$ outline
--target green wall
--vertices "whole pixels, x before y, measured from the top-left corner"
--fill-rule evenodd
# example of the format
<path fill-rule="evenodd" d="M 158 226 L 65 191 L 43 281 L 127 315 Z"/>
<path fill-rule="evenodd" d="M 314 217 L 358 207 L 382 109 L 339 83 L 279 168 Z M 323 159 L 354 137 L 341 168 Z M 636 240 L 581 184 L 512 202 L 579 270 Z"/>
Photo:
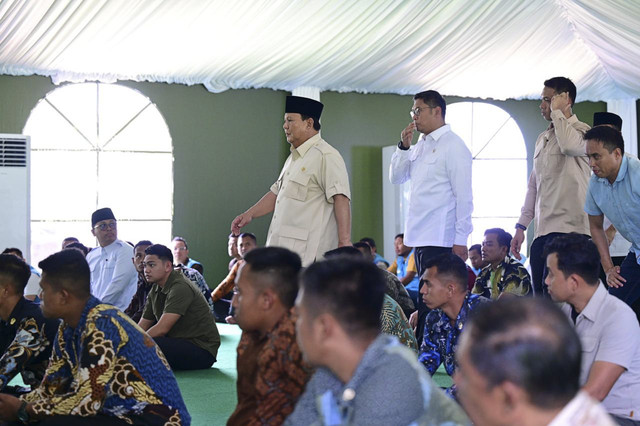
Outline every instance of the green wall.
<path fill-rule="evenodd" d="M 231 220 L 260 198 L 275 180 L 288 152 L 282 129 L 282 123 L 286 92 L 267 90 L 232 90 L 217 94 L 210 93 L 201 86 L 190 86 L 155 83 L 120 82 L 139 91 L 155 103 L 167 122 L 174 143 L 174 204 L 173 233 L 188 239 L 192 256 L 205 263 L 207 283 L 214 285 L 223 278 L 227 266 L 226 241 Z M 381 148 L 398 142 L 401 130 L 410 122 L 408 112 L 412 104 L 412 97 L 389 94 L 371 94 L 322 92 L 321 99 L 325 106 L 322 120 L 322 136 L 342 153 L 349 170 L 352 188 L 353 240 L 369 235 L 382 243 L 382 179 L 388 178 L 381 168 Z M 0 133 L 21 133 L 30 112 L 37 102 L 55 87 L 48 78 L 0 76 Z M 489 101 L 511 114 L 520 126 L 531 156 L 536 137 L 547 125 L 540 115 L 537 101 Z M 574 110 L 583 121 L 590 123 L 593 112 L 606 110 L 606 103 L 584 103 L 576 105 Z M 257 234 L 260 245 L 264 243 L 270 218 L 266 216 L 253 221 L 246 229 Z M 470 99 L 448 97 L 449 103 Z"/>

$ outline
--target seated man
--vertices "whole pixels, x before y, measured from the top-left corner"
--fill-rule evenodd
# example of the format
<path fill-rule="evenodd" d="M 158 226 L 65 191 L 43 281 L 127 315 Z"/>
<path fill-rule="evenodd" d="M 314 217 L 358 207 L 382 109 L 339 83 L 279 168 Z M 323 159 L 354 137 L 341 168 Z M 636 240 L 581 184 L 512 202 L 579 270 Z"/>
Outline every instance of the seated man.
<path fill-rule="evenodd" d="M 456 369 L 455 358 L 459 337 L 472 311 L 489 300 L 481 296 L 469 293 L 467 287 L 467 274 L 466 265 L 460 257 L 449 252 L 430 259 L 425 264 L 426 270 L 422 279 L 423 283 L 420 292 L 427 307 L 431 310 L 427 315 L 420 352 L 419 360 L 427 369 L 432 376 L 440 366 L 443 362 L 447 373 L 452 377 Z M 447 394 L 455 398 L 456 394 L 455 385 L 447 390 Z"/>
<path fill-rule="evenodd" d="M 386 270 L 381 268 L 384 272 L 386 285 L 385 293 L 398 303 L 407 318 L 416 310 L 413 302 L 406 289 L 402 284 L 396 275 Z M 369 245 L 363 242 L 357 242 L 352 245 L 361 252 L 365 260 L 371 260 L 373 263 L 373 254 Z"/>
<path fill-rule="evenodd" d="M 380 320 L 381 324 L 380 331 L 398 338 L 400 342 L 416 353 L 418 352 L 418 346 L 414 331 L 410 325 L 406 316 L 400 306 L 387 292 L 387 286 L 385 286 L 385 293 Z M 354 247 L 348 246 L 344 246 L 324 253 L 325 260 L 339 256 L 359 259 L 363 258 L 362 252 Z M 394 275 L 387 271 L 384 271 L 385 276 Z M 369 257 L 364 260 L 369 261 Z M 389 280 L 385 280 L 386 285 Z"/>
<path fill-rule="evenodd" d="M 92 249 L 86 257 L 91 273 L 91 294 L 105 303 L 111 304 L 124 311 L 129 305 L 136 290 L 137 280 L 137 273 L 131 262 L 131 246 L 118 238 L 118 230 L 116 218 L 110 208 L 102 208 L 95 211 L 91 217 L 92 227 L 91 231 L 99 243 L 99 247 Z"/>
<path fill-rule="evenodd" d="M 547 267 L 549 272 L 545 281 L 552 299 L 557 302 L 564 302 L 562 309 L 572 322 L 582 342 L 582 366 L 579 385 L 596 400 L 602 401 L 606 410 L 621 424 L 639 424 L 640 402 L 640 327 L 632 309 L 619 299 L 609 294 L 599 280 L 599 266 L 600 258 L 595 244 L 585 236 L 577 234 L 568 234 L 554 238 L 545 247 Z"/>
<path fill-rule="evenodd" d="M 220 345 L 220 337 L 215 322 L 208 305 L 199 289 L 180 272 L 173 269 L 173 259 L 171 251 L 163 245 L 155 244 L 145 249 L 144 269 L 145 279 L 153 284 L 148 296 L 139 325 L 153 338 L 161 349 L 173 370 L 186 370 L 210 368 L 216 360 L 217 351 Z"/>
<path fill-rule="evenodd" d="M 236 262 L 238 262 L 241 258 L 241 257 L 238 251 L 238 236 L 233 234 L 229 234 L 228 239 L 228 254 L 231 259 L 228 266 L 228 270 L 231 271 Z"/>
<path fill-rule="evenodd" d="M 232 296 L 232 292 L 235 285 L 235 280 L 239 269 L 243 264 L 242 260 L 245 255 L 257 247 L 257 240 L 254 234 L 248 232 L 240 234 L 237 238 L 238 247 L 237 248 L 240 260 L 234 264 L 229 273 L 211 293 L 211 299 L 214 304 L 217 320 L 220 321 L 225 320 L 227 312 L 231 317 L 230 306 L 230 300 Z M 228 321 L 234 324 L 233 316 Z"/>
<path fill-rule="evenodd" d="M 469 259 L 473 271 L 476 276 L 479 275 L 480 271 L 489 264 L 487 261 L 483 260 L 481 250 L 481 244 L 473 244 L 469 249 Z"/>
<path fill-rule="evenodd" d="M 482 305 L 467 324 L 461 336 L 456 356 L 458 365 L 454 379 L 458 389 L 459 400 L 475 425 L 489 426 L 525 425 L 574 426 L 615 426 L 613 422 L 600 404 L 579 388 L 581 350 L 579 338 L 559 309 L 546 299 L 505 298 L 498 301 Z"/>
<path fill-rule="evenodd" d="M 297 338 L 306 360 L 318 367 L 285 425 L 339 424 L 368 425 L 447 424 L 451 425 L 468 424 L 468 420 L 460 408 L 440 391 L 417 361 L 414 354 L 392 337 L 380 333 L 380 315 L 384 297 L 385 282 L 382 272 L 373 263 L 345 257 L 313 263 L 303 273 L 296 302 L 297 320 Z"/>
<path fill-rule="evenodd" d="M 177 236 L 173 238 L 172 243 L 173 256 L 175 257 L 176 266 L 181 265 L 194 269 L 203 275 L 203 265 L 199 262 L 194 259 L 189 258 L 189 251 L 187 243 L 185 239 Z"/>
<path fill-rule="evenodd" d="M 525 267 L 519 262 L 509 256 L 512 236 L 501 228 L 492 228 L 485 231 L 482 246 L 482 259 L 490 264 L 482 269 L 477 278 L 472 292 L 494 300 L 507 293 L 511 295 L 522 296 L 531 295 L 531 278 Z"/>
<path fill-rule="evenodd" d="M 103 304 L 90 293 L 90 269 L 83 255 L 78 250 L 63 250 L 40 262 L 43 309 L 46 318 L 62 318 L 45 376 L 41 384 L 32 392 L 22 397 L 23 401 L 8 395 L 0 394 L 0 418 L 9 422 L 17 420 L 25 424 L 36 421 L 52 425 L 94 424 L 99 425 L 146 424 L 190 424 L 190 419 L 175 378 L 159 349 L 148 335 L 140 330 L 127 316 L 112 305 Z"/>
<path fill-rule="evenodd" d="M 379 254 L 377 253 L 377 249 L 376 244 L 374 239 L 369 237 L 362 237 L 359 242 L 367 244 L 369 246 L 374 257 L 373 262 L 380 268 L 385 270 L 390 266 L 389 262 L 385 259 Z"/>
<path fill-rule="evenodd" d="M 145 255 L 145 249 L 154 244 L 148 240 L 141 240 L 134 247 L 132 261 L 138 274 L 137 290 L 133 297 L 129 306 L 124 312 L 136 323 L 140 321 L 147 298 L 148 294 L 152 287 L 152 283 L 147 282 L 144 273 L 143 263 Z"/>
<path fill-rule="evenodd" d="M 31 265 L 27 264 L 30 269 L 30 276 L 28 281 L 24 289 L 24 297 L 31 301 L 37 301 L 40 291 L 39 280 L 40 282 L 40 275 L 38 271 Z M 23 255 L 21 250 L 17 248 L 6 248 L 1 254 L 9 254 L 13 255 L 17 257 L 24 262 L 26 262 Z"/>
<path fill-rule="evenodd" d="M 15 393 L 6 387 L 13 377 L 20 373 L 25 384 L 35 387 L 41 382 L 48 363 L 52 345 L 58 326 L 58 321 L 53 319 L 45 320 L 40 309 L 39 305 L 23 297 L 23 292 L 31 274 L 29 267 L 23 260 L 14 255 L 0 254 L 0 323 L 0 391 L 8 393 Z"/>
<path fill-rule="evenodd" d="M 287 249 L 278 247 L 255 249 L 245 256 L 245 262 L 239 271 L 233 304 L 237 323 L 243 331 L 237 350 L 237 393 L 238 403 L 226 425 L 281 424 L 292 411 L 310 376 L 310 368 L 302 361 L 302 354 L 296 340 L 295 321 L 291 312 L 298 290 L 298 274 L 301 268 L 300 257 Z"/>
<path fill-rule="evenodd" d="M 396 274 L 407 290 L 412 299 L 416 305 L 419 295 L 419 276 L 417 276 L 417 269 L 414 256 L 414 250 L 410 247 L 404 245 L 404 234 L 397 234 L 394 240 L 394 244 L 395 252 L 397 257 L 387 270 L 392 273 Z"/>
<path fill-rule="evenodd" d="M 68 237 L 64 239 L 63 238 L 61 249 L 65 249 L 69 244 L 75 243 L 79 243 L 80 241 L 75 237 Z"/>

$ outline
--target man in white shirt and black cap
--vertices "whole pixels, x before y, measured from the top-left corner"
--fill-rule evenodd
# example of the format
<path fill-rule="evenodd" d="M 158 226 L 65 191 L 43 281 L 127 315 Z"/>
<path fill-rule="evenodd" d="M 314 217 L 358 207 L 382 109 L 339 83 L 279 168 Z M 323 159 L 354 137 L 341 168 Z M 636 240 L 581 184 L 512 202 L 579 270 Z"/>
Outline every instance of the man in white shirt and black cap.
<path fill-rule="evenodd" d="M 131 260 L 132 247 L 117 238 L 117 222 L 111 208 L 102 208 L 95 211 L 92 215 L 92 227 L 91 231 L 98 241 L 100 247 L 93 249 L 86 257 L 91 273 L 91 293 L 105 303 L 111 304 L 123 311 L 128 307 L 137 288 L 137 272 Z"/>
<path fill-rule="evenodd" d="M 230 231 L 235 235 L 254 218 L 274 212 L 265 245 L 285 247 L 301 255 L 303 265 L 308 266 L 327 251 L 351 244 L 350 190 L 346 166 L 339 152 L 321 138 L 319 120 L 324 104 L 305 97 L 287 96 L 283 128 L 291 152 L 277 180 L 266 194 L 253 206 L 233 220 Z"/>

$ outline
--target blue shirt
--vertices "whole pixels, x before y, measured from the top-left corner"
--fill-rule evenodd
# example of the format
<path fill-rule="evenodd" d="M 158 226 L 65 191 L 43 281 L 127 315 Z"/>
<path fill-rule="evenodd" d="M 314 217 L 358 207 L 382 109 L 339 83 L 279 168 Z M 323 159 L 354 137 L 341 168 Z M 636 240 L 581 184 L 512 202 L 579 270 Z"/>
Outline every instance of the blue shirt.
<path fill-rule="evenodd" d="M 405 257 L 399 256 L 396 258 L 397 268 L 397 276 L 401 279 L 405 277 L 407 273 L 407 268 L 409 263 L 409 259 L 414 255 L 414 249 L 412 249 L 410 253 Z M 405 285 L 405 288 L 408 290 L 419 291 L 419 285 L 420 277 L 416 274 L 412 281 Z"/>
<path fill-rule="evenodd" d="M 427 315 L 424 331 L 422 344 L 419 357 L 419 361 L 424 365 L 431 375 L 435 374 L 439 366 L 444 363 L 445 369 L 448 375 L 452 376 L 455 370 L 455 353 L 457 346 L 458 339 L 465 325 L 472 310 L 480 304 L 489 300 L 479 295 L 467 293 L 460 310 L 452 326 L 451 319 L 440 309 L 434 309 Z M 451 394 L 455 393 L 455 387 L 446 393 Z"/>
<path fill-rule="evenodd" d="M 585 212 L 592 216 L 599 216 L 604 214 L 611 222 L 622 236 L 633 244 L 631 248 L 640 264 L 640 160 L 624 154 L 616 180 L 611 184 L 607 179 L 592 175 L 590 180 L 584 208 Z"/>

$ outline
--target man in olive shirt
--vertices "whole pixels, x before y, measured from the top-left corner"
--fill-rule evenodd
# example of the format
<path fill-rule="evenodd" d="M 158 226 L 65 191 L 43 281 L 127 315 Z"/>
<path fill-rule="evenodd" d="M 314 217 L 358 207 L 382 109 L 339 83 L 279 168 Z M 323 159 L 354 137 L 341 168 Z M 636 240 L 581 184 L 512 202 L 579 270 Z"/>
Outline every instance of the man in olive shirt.
<path fill-rule="evenodd" d="M 145 249 L 144 272 L 146 280 L 154 284 L 148 296 L 139 326 L 152 337 L 161 349 L 173 370 L 189 370 L 210 368 L 216 360 L 217 351 L 220 345 L 220 338 L 214 318 L 202 293 L 181 272 L 173 270 L 173 257 L 170 249 L 163 245 L 155 244 Z"/>

